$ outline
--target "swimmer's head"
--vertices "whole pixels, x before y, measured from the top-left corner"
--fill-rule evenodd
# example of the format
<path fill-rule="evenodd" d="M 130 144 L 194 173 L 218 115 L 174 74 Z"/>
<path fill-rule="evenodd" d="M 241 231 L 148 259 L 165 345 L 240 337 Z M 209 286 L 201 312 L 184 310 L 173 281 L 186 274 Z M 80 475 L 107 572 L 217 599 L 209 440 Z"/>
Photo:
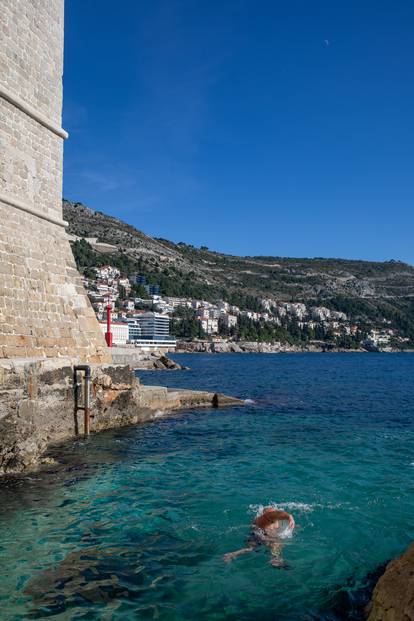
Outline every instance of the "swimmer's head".
<path fill-rule="evenodd" d="M 268 527 L 279 519 L 277 510 L 271 506 L 266 506 L 263 510 L 261 514 L 253 521 L 255 525 L 262 529 Z"/>

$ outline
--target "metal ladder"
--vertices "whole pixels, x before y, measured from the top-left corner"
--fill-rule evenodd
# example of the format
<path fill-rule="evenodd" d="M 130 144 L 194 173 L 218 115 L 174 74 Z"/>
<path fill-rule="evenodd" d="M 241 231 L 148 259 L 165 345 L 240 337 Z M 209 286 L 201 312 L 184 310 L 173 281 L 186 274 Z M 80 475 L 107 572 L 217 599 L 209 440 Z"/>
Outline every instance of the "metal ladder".
<path fill-rule="evenodd" d="M 74 401 L 74 409 L 75 431 L 76 435 L 79 435 L 79 428 L 77 415 L 79 411 L 84 411 L 84 435 L 90 435 L 90 421 L 92 417 L 90 407 L 90 395 L 91 373 L 90 365 L 78 365 L 74 366 L 73 373 Z M 82 375 L 78 375 L 84 373 L 83 382 L 82 379 Z"/>

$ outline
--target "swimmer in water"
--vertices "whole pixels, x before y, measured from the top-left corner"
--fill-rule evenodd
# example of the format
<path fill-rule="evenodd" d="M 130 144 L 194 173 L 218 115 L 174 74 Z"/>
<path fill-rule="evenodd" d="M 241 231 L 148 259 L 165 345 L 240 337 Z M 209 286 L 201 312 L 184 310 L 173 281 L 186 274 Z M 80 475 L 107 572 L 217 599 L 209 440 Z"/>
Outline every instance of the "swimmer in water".
<path fill-rule="evenodd" d="M 292 515 L 284 511 L 276 509 L 273 507 L 269 506 L 264 508 L 261 514 L 255 518 L 251 526 L 251 533 L 247 541 L 247 546 L 239 550 L 225 554 L 224 557 L 225 562 L 229 562 L 242 555 L 254 551 L 262 544 L 267 545 L 271 552 L 271 557 L 270 564 L 275 567 L 281 568 L 286 567 L 281 556 L 282 543 L 278 534 L 280 531 L 280 521 L 286 520 L 291 530 L 295 529 L 295 522 Z"/>

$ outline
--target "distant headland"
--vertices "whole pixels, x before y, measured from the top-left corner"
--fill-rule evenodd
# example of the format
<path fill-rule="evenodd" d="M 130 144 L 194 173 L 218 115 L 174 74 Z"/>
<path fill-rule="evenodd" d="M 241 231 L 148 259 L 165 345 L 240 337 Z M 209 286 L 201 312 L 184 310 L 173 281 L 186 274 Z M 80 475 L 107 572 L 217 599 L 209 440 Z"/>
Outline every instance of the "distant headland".
<path fill-rule="evenodd" d="M 171 335 L 184 344 L 181 348 L 190 351 L 265 351 L 404 351 L 414 348 L 414 267 L 398 261 L 376 262 L 330 258 L 238 257 L 212 251 L 207 248 L 150 237 L 125 222 L 89 208 L 80 203 L 63 200 L 63 210 L 76 263 L 97 316 L 102 322 L 109 296 L 116 321 L 128 322 L 144 311 L 158 313 L 169 318 Z M 123 339 L 133 341 L 135 337 L 126 330 Z M 244 344 L 257 343 L 258 347 Z"/>

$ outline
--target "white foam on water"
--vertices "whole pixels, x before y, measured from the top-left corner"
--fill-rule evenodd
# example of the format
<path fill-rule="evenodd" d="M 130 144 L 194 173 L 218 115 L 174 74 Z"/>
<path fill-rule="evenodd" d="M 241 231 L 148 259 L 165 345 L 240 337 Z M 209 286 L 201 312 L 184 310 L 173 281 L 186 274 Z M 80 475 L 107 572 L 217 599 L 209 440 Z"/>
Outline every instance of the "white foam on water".
<path fill-rule="evenodd" d="M 324 506 L 323 505 L 311 504 L 296 502 L 287 502 L 285 503 L 279 503 L 277 506 L 275 502 L 274 504 L 275 508 L 282 509 L 290 511 L 295 511 L 307 513 L 308 512 L 312 512 L 315 508 Z"/>
<path fill-rule="evenodd" d="M 255 404 L 255 401 L 252 399 L 245 399 L 244 402 L 246 405 Z"/>
<path fill-rule="evenodd" d="M 253 512 L 257 516 L 261 515 L 265 507 L 265 506 L 269 506 L 274 508 L 297 513 L 308 513 L 312 512 L 316 509 L 334 509 L 343 505 L 341 503 L 333 504 L 326 504 L 326 505 L 318 503 L 308 504 L 308 503 L 289 501 L 287 502 L 277 503 L 273 501 L 269 501 L 266 505 L 261 504 L 253 504 L 249 505 L 249 512 Z"/>
<path fill-rule="evenodd" d="M 250 512 L 254 512 L 256 517 L 262 514 L 265 506 L 269 506 L 276 509 L 280 509 L 289 511 L 308 512 L 313 511 L 314 505 L 303 503 L 293 502 L 277 503 L 273 501 L 269 501 L 266 505 L 260 504 L 253 504 L 249 505 Z"/>

